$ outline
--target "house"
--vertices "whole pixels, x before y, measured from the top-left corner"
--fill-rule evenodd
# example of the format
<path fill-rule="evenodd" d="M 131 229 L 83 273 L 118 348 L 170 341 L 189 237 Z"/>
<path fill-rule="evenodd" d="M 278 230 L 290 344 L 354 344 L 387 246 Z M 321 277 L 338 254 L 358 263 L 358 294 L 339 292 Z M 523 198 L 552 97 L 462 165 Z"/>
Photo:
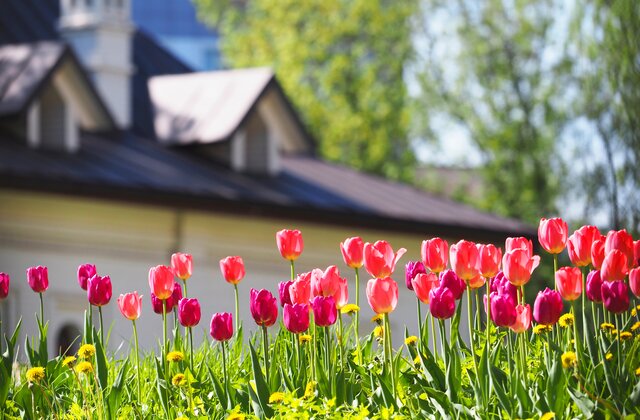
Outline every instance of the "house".
<path fill-rule="evenodd" d="M 0 16 L 0 269 L 13 277 L 9 299 L 0 302 L 1 318 L 12 327 L 23 316 L 25 334 L 36 335 L 34 315 L 39 299 L 27 286 L 25 268 L 35 265 L 49 266 L 50 287 L 44 297 L 52 353 L 80 330 L 87 297 L 76 283 L 76 266 L 87 261 L 96 264 L 100 275 L 110 274 L 114 291 L 113 303 L 103 308 L 106 323 L 113 326 L 109 343 L 112 350 L 131 337 L 130 323 L 120 315 L 114 300 L 121 293 L 136 290 L 144 295 L 143 314 L 138 323 L 143 347 L 153 346 L 160 334 L 161 318 L 151 312 L 147 279 L 149 267 L 167 263 L 172 252 L 180 250 L 193 254 L 195 266 L 188 293 L 201 299 L 203 318 L 195 334 L 198 339 L 208 335 L 208 322 L 213 312 L 234 311 L 232 288 L 222 280 L 217 261 L 228 255 L 242 255 L 249 273 L 240 285 L 242 317 L 247 327 L 253 325 L 248 312 L 248 294 L 250 287 L 277 290 L 277 283 L 288 278 L 290 269 L 275 247 L 275 231 L 285 227 L 302 229 L 306 248 L 296 267 L 299 272 L 336 263 L 353 283 L 353 273 L 342 264 L 338 243 L 356 234 L 368 241 L 386 238 L 395 248 L 404 247 L 410 251 L 403 261 L 418 258 L 421 240 L 438 235 L 456 241 L 461 238 L 498 243 L 513 235 L 534 236 L 534 230 L 521 222 L 481 212 L 455 202 L 400 184 L 327 162 L 317 156 L 313 134 L 307 131 L 270 69 L 246 69 L 204 73 L 194 72 L 130 22 L 130 0 L 3 0 Z M 415 298 L 402 287 L 400 303 L 391 323 L 415 325 Z M 362 291 L 363 331 L 370 314 Z M 400 266 L 395 276 L 401 285 L 404 274 Z"/>

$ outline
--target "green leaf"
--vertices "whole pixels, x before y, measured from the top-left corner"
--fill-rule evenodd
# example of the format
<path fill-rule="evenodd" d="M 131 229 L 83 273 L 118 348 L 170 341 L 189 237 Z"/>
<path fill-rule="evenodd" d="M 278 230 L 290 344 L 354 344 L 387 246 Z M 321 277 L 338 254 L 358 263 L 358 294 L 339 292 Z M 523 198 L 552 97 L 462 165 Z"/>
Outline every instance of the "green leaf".
<path fill-rule="evenodd" d="M 109 416 L 112 420 L 116 418 L 117 411 L 120 406 L 121 402 L 122 392 L 126 383 L 126 378 L 127 372 L 129 365 L 129 359 L 125 358 L 123 363 L 119 371 L 113 384 L 110 389 L 107 399 Z"/>
<path fill-rule="evenodd" d="M 256 395 L 261 408 L 262 412 L 269 417 L 272 417 L 273 411 L 269 405 L 270 392 L 259 363 L 257 355 L 251 343 L 249 346 L 250 350 L 253 374 L 256 386 Z M 251 388 L 249 391 L 254 392 Z"/>
<path fill-rule="evenodd" d="M 108 380 L 109 368 L 105 351 L 98 334 L 94 328 L 93 333 L 94 345 L 96 349 L 95 357 L 96 359 L 96 371 L 100 388 L 104 390 L 108 387 Z"/>
<path fill-rule="evenodd" d="M 169 416 L 169 410 L 167 396 L 168 391 L 167 384 L 164 378 L 164 369 L 160 358 L 154 357 L 153 360 L 155 361 L 156 373 L 156 389 L 161 406 L 167 419 Z"/>
<path fill-rule="evenodd" d="M 223 409 L 229 408 L 229 400 L 223 386 L 218 379 L 213 373 L 213 372 L 209 366 L 206 366 L 209 378 L 214 387 L 214 392 L 215 392 L 220 404 Z"/>
<path fill-rule="evenodd" d="M 594 415 L 595 405 L 588 396 L 584 394 L 578 390 L 571 387 L 567 388 L 570 396 L 585 417 L 586 418 L 592 418 Z"/>

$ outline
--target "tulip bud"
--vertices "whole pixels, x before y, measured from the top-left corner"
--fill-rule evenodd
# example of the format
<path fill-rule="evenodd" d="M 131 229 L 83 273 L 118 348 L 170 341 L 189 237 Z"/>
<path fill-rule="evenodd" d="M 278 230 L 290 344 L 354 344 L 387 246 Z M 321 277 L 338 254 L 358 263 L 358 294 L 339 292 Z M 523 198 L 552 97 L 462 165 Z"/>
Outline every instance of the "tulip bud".
<path fill-rule="evenodd" d="M 409 290 L 413 290 L 412 281 L 418 274 L 427 272 L 423 263 L 419 261 L 408 261 L 405 267 L 405 278 L 406 286 Z"/>
<path fill-rule="evenodd" d="M 194 298 L 182 298 L 178 303 L 178 318 L 181 325 L 185 327 L 192 327 L 198 325 L 201 318 L 201 308 L 198 300 Z"/>
<path fill-rule="evenodd" d="M 441 288 L 442 287 L 448 288 L 453 294 L 455 300 L 460 300 L 466 288 L 465 282 L 461 279 L 458 276 L 453 270 L 446 270 L 442 272 L 441 271 L 439 279 Z"/>
<path fill-rule="evenodd" d="M 441 285 L 439 287 L 435 288 L 430 291 L 430 304 L 429 306 L 431 315 L 439 319 L 447 319 L 452 317 L 455 312 L 455 300 L 453 292 L 448 288 Z"/>
<path fill-rule="evenodd" d="M 301 232 L 297 230 L 284 229 L 276 233 L 276 238 L 277 246 L 283 258 L 290 261 L 294 261 L 300 256 L 303 251 L 304 246 Z"/>
<path fill-rule="evenodd" d="M 386 277 L 384 278 L 376 278 L 368 281 L 366 290 L 366 294 L 368 302 L 373 311 L 378 314 L 390 313 L 396 308 L 398 301 L 398 292 L 399 294 L 397 283 L 390 277 Z"/>
<path fill-rule="evenodd" d="M 89 279 L 87 283 L 87 296 L 91 305 L 98 306 L 103 306 L 109 303 L 112 296 L 112 284 L 109 276 L 103 276 L 95 275 Z"/>
<path fill-rule="evenodd" d="M 640 267 L 639 267 L 632 269 L 629 273 L 629 286 L 632 292 L 636 297 L 640 297 Z"/>
<path fill-rule="evenodd" d="M 614 249 L 607 253 L 602 263 L 601 274 L 603 281 L 609 281 L 624 280 L 628 272 L 627 256 L 623 252 L 617 249 Z"/>
<path fill-rule="evenodd" d="M 563 308 L 562 296 L 557 291 L 553 291 L 545 287 L 545 291 L 539 291 L 534 304 L 533 315 L 537 323 L 545 325 L 552 325 L 556 323 L 562 314 Z"/>
<path fill-rule="evenodd" d="M 276 322 L 278 315 L 278 309 L 276 300 L 272 293 L 265 289 L 257 290 L 252 288 L 250 291 L 250 311 L 253 318 L 257 325 L 267 327 L 272 326 Z"/>
<path fill-rule="evenodd" d="M 596 226 L 583 226 L 577 230 L 568 238 L 567 247 L 570 260 L 575 265 L 579 267 L 584 267 L 592 263 L 591 251 L 593 244 L 593 242 L 602 236 Z"/>
<path fill-rule="evenodd" d="M 538 237 L 540 245 L 549 253 L 554 254 L 558 254 L 562 252 L 566 246 L 568 231 L 568 227 L 566 222 L 560 218 L 547 219 L 543 218 L 540 221 L 538 231 Z"/>
<path fill-rule="evenodd" d="M 532 317 L 530 305 L 526 304 L 524 305 L 520 304 L 516 306 L 516 319 L 513 324 L 508 327 L 516 333 L 521 333 L 526 331 L 530 328 L 531 324 L 531 317 Z"/>
<path fill-rule="evenodd" d="M 322 296 L 317 296 L 311 300 L 311 304 L 313 311 L 314 317 L 314 321 L 318 326 L 323 327 L 327 326 L 332 325 L 336 322 L 337 316 L 337 311 L 335 301 L 331 296 L 326 297 Z"/>
<path fill-rule="evenodd" d="M 32 290 L 37 293 L 43 293 L 48 289 L 49 285 L 48 275 L 48 271 L 47 267 L 39 266 L 27 268 L 27 277 L 28 283 Z"/>
<path fill-rule="evenodd" d="M 340 244 L 341 251 L 345 264 L 352 268 L 358 268 L 362 267 L 364 263 L 363 258 L 364 258 L 363 253 L 364 244 L 362 239 L 359 237 L 353 237 L 347 239 Z"/>
<path fill-rule="evenodd" d="M 478 265 L 479 267 L 479 253 L 475 243 L 465 240 L 461 240 L 450 247 L 450 258 L 451 266 L 455 273 L 462 279 L 466 281 L 470 280 L 479 275 Z"/>
<path fill-rule="evenodd" d="M 229 256 L 219 261 L 221 271 L 225 280 L 226 281 L 231 284 L 236 285 L 244 278 L 245 274 L 245 268 L 244 263 L 242 258 L 238 256 Z"/>
<path fill-rule="evenodd" d="M 184 281 L 190 278 L 192 274 L 192 257 L 190 254 L 180 253 L 174 253 L 171 258 L 171 264 L 174 275 Z"/>
<path fill-rule="evenodd" d="M 134 321 L 139 318 L 141 313 L 142 297 L 136 292 L 131 293 L 121 294 L 120 295 L 117 300 L 118 306 L 123 316 L 128 319 Z"/>
<path fill-rule="evenodd" d="M 10 276 L 4 272 L 0 272 L 0 300 L 7 298 L 9 292 Z"/>
<path fill-rule="evenodd" d="M 561 267 L 555 274 L 555 278 L 557 289 L 563 298 L 568 301 L 572 301 L 578 299 L 582 292 L 582 274 L 579 267 Z"/>
<path fill-rule="evenodd" d="M 618 314 L 626 311 L 629 307 L 629 297 L 627 284 L 623 281 L 604 281 L 601 288 L 604 305 L 607 310 L 615 314 Z"/>
<path fill-rule="evenodd" d="M 294 282 L 292 281 L 283 281 L 278 284 L 278 288 L 280 303 L 281 307 L 284 307 L 285 304 L 292 304 L 291 299 L 289 291 L 290 287 Z"/>
<path fill-rule="evenodd" d="M 303 304 L 308 305 L 311 298 L 311 277 L 313 276 L 312 272 L 306 272 L 298 275 L 292 285 L 289 286 L 289 291 L 290 299 L 292 304 Z"/>
<path fill-rule="evenodd" d="M 435 288 L 439 286 L 440 282 L 439 281 L 438 275 L 432 272 L 427 274 L 425 273 L 420 273 L 415 276 L 412 281 L 413 290 L 420 301 L 426 304 L 430 304 L 430 291 Z"/>
<path fill-rule="evenodd" d="M 87 289 L 87 280 L 97 274 L 96 266 L 92 264 L 83 264 L 78 267 L 77 276 L 78 282 L 81 288 L 86 291 Z"/>
<path fill-rule="evenodd" d="M 602 302 L 602 297 L 601 290 L 602 282 L 601 275 L 599 270 L 593 270 L 588 274 L 586 282 L 586 295 L 589 300 L 593 302 L 600 303 Z"/>
<path fill-rule="evenodd" d="M 288 331 L 295 333 L 304 333 L 309 327 L 309 306 L 305 304 L 304 305 L 296 304 L 285 304 L 283 311 L 283 322 Z"/>
<path fill-rule="evenodd" d="M 508 327 L 515 323 L 516 319 L 516 303 L 507 295 L 501 295 L 495 292 L 490 294 L 491 312 L 491 318 L 495 325 L 501 327 Z"/>
<path fill-rule="evenodd" d="M 421 256 L 426 268 L 435 273 L 439 273 L 445 270 L 448 261 L 449 249 L 448 242 L 438 237 L 432 239 L 423 241 L 421 247 Z"/>
<path fill-rule="evenodd" d="M 479 256 L 479 270 L 483 277 L 490 278 L 495 276 L 499 270 L 502 257 L 502 253 L 501 249 L 492 244 L 477 244 Z"/>
<path fill-rule="evenodd" d="M 174 284 L 174 275 L 171 267 L 160 265 L 150 269 L 149 274 L 149 285 L 152 293 L 160 300 L 165 300 L 169 298 L 173 292 Z"/>
<path fill-rule="evenodd" d="M 215 313 L 212 317 L 210 324 L 210 335 L 214 340 L 222 342 L 227 341 L 232 338 L 233 334 L 233 317 L 231 313 Z"/>
<path fill-rule="evenodd" d="M 371 276 L 378 278 L 383 278 L 391 276 L 395 269 L 396 264 L 401 257 L 407 250 L 401 247 L 394 255 L 393 249 L 388 242 L 380 240 L 372 244 L 367 242 L 364 247 L 364 266 Z"/>

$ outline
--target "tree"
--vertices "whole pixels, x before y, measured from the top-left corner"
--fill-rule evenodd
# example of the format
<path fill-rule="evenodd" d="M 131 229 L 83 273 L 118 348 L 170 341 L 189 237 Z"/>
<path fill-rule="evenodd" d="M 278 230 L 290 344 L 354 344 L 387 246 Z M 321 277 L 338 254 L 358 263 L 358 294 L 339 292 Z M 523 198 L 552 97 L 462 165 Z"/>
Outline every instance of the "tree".
<path fill-rule="evenodd" d="M 567 121 L 567 107 L 563 97 L 563 88 L 570 65 L 562 54 L 555 56 L 549 53 L 557 36 L 553 26 L 557 11 L 552 1 L 493 0 L 478 2 L 474 0 L 424 0 L 424 24 L 420 36 L 416 79 L 420 87 L 417 106 L 424 117 L 422 135 L 426 140 L 437 141 L 440 134 L 432 128 L 442 119 L 462 125 L 482 155 L 483 163 L 480 169 L 485 182 L 485 197 L 475 205 L 501 214 L 535 222 L 542 216 L 556 213 L 556 200 L 562 186 L 563 162 L 556 151 L 556 143 Z"/>
<path fill-rule="evenodd" d="M 248 1 L 194 0 L 202 18 L 216 27 L 220 34 L 223 60 L 232 67 L 269 66 L 274 69 L 279 80 L 319 142 L 321 154 L 331 160 L 344 163 L 360 169 L 398 179 L 412 178 L 414 157 L 408 141 L 409 112 L 407 91 L 403 77 L 406 65 L 412 57 L 411 20 L 417 7 L 414 0 L 398 2 L 391 0 L 256 0 Z"/>

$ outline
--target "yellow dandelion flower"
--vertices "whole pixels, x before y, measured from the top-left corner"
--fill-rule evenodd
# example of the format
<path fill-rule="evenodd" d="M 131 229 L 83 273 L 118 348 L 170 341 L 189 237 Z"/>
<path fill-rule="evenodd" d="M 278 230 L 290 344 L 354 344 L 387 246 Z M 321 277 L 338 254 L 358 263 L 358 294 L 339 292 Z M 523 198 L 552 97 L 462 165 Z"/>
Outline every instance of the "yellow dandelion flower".
<path fill-rule="evenodd" d="M 282 402 L 284 400 L 285 394 L 282 392 L 275 392 L 271 394 L 269 398 L 269 404 L 274 404 Z"/>
<path fill-rule="evenodd" d="M 188 420 L 188 417 L 184 416 L 179 416 L 181 417 L 178 417 L 174 420 Z"/>
<path fill-rule="evenodd" d="M 634 307 L 631 311 L 631 316 L 636 316 L 637 314 L 637 309 L 635 308 Z"/>
<path fill-rule="evenodd" d="M 556 417 L 554 412 L 548 412 L 544 414 L 540 417 L 540 420 L 550 420 L 555 418 Z"/>
<path fill-rule="evenodd" d="M 414 336 L 410 336 L 406 338 L 404 342 L 406 343 L 404 344 L 408 346 L 411 345 L 415 345 L 418 340 L 418 337 Z"/>
<path fill-rule="evenodd" d="M 632 332 L 634 332 L 640 328 L 640 321 L 638 321 L 634 323 L 631 327 L 632 328 L 630 328 Z"/>
<path fill-rule="evenodd" d="M 373 335 L 378 338 L 382 338 L 384 334 L 384 329 L 383 327 L 378 325 L 378 326 L 375 327 L 373 331 Z"/>
<path fill-rule="evenodd" d="M 172 351 L 167 354 L 167 361 L 170 362 L 178 362 L 184 360 L 184 355 L 182 352 L 178 351 Z"/>
<path fill-rule="evenodd" d="M 179 387 L 186 385 L 187 382 L 185 374 L 179 373 L 178 374 L 174 375 L 172 379 L 172 383 L 174 386 Z"/>
<path fill-rule="evenodd" d="M 625 341 L 631 339 L 633 336 L 634 335 L 630 332 L 626 331 L 622 331 L 619 335 L 619 339 L 622 341 Z"/>
<path fill-rule="evenodd" d="M 640 376 L 640 367 L 635 370 L 635 374 L 636 376 Z"/>
<path fill-rule="evenodd" d="M 227 418 L 227 420 L 245 420 L 246 416 L 244 414 L 240 413 L 231 413 Z"/>
<path fill-rule="evenodd" d="M 612 331 L 611 329 L 611 335 L 615 336 L 618 335 L 618 331 L 617 329 L 613 329 Z"/>
<path fill-rule="evenodd" d="M 83 359 L 88 359 L 94 356 L 96 351 L 96 349 L 94 345 L 90 344 L 83 344 L 78 351 L 78 356 Z"/>
<path fill-rule="evenodd" d="M 75 368 L 76 372 L 86 374 L 93 372 L 93 367 L 91 363 L 87 361 L 81 361 Z"/>
<path fill-rule="evenodd" d="M 413 361 L 415 365 L 417 365 L 421 363 L 421 360 L 419 356 L 416 356 Z"/>
<path fill-rule="evenodd" d="M 313 381 L 311 381 L 306 385 L 305 392 L 303 398 L 304 399 L 310 399 L 315 397 L 315 390 L 317 382 Z"/>
<path fill-rule="evenodd" d="M 299 337 L 299 341 L 302 345 L 303 344 L 310 342 L 312 340 L 312 336 L 307 334 L 301 334 Z"/>
<path fill-rule="evenodd" d="M 382 314 L 377 314 L 371 318 L 371 322 L 380 325 L 382 324 L 383 320 L 384 319 Z"/>
<path fill-rule="evenodd" d="M 26 375 L 27 380 L 31 383 L 35 383 L 39 382 L 45 378 L 45 369 L 42 367 L 34 367 L 27 370 Z"/>
<path fill-rule="evenodd" d="M 356 313 L 359 312 L 360 308 L 355 304 L 347 304 L 341 308 L 341 313 L 351 315 Z"/>
<path fill-rule="evenodd" d="M 559 322 L 560 327 L 565 328 L 567 328 L 573 326 L 574 320 L 574 315 L 570 313 L 565 313 L 567 314 L 564 314 L 560 317 Z"/>
<path fill-rule="evenodd" d="M 570 351 L 563 353 L 561 357 L 562 364 L 564 368 L 568 368 L 573 367 L 577 365 L 577 357 L 575 353 L 571 351 Z"/>
<path fill-rule="evenodd" d="M 544 325 L 540 324 L 535 326 L 534 326 L 533 330 L 534 334 L 539 335 L 548 332 L 552 331 L 552 326 Z"/>
<path fill-rule="evenodd" d="M 612 360 L 613 358 L 613 354 L 609 352 L 605 355 L 605 359 L 608 361 Z"/>
<path fill-rule="evenodd" d="M 62 366 L 68 367 L 73 364 L 76 360 L 76 357 L 74 356 L 68 356 L 64 358 L 62 364 L 64 365 Z"/>
<path fill-rule="evenodd" d="M 602 323 L 600 327 L 601 329 L 601 330 L 605 331 L 610 330 L 614 330 L 615 328 L 615 326 L 613 324 L 604 322 L 606 323 Z"/>

